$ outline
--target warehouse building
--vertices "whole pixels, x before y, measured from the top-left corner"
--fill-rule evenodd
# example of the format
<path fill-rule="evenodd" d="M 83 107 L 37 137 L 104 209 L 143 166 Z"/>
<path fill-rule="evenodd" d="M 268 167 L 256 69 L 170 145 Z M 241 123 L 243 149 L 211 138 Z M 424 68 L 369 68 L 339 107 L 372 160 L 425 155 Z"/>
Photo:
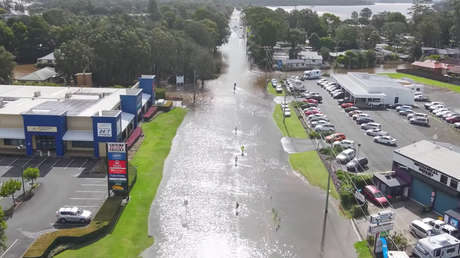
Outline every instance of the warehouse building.
<path fill-rule="evenodd" d="M 332 78 L 341 86 L 345 93 L 345 97 L 353 102 L 356 106 L 364 108 L 369 107 L 381 107 L 398 104 L 407 105 L 414 105 L 414 96 L 412 91 L 395 80 L 388 77 L 374 74 L 350 72 L 346 74 L 333 74 Z"/>
<path fill-rule="evenodd" d="M 0 85 L 0 152 L 6 153 L 31 155 L 49 153 L 53 155 L 62 156 L 66 153 L 77 153 L 81 155 L 87 154 L 96 157 L 105 156 L 105 142 L 123 142 L 128 140 L 131 135 L 138 131 L 138 123 L 154 102 L 155 75 L 144 75 L 139 78 L 139 82 L 131 88 L 94 88 Z"/>
<path fill-rule="evenodd" d="M 441 214 L 450 209 L 455 209 L 460 207 L 460 171 L 459 167 L 460 155 L 460 148 L 450 144 L 423 140 L 393 151 L 393 169 L 400 178 L 409 183 L 409 187 L 404 195 L 426 207 L 430 207 L 435 211 Z"/>

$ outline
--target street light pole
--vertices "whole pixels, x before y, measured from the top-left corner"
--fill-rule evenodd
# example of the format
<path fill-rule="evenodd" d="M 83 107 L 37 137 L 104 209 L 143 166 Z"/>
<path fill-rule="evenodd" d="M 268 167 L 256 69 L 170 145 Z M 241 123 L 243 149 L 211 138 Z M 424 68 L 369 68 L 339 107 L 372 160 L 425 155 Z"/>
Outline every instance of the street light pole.
<path fill-rule="evenodd" d="M 22 180 L 23 196 L 23 202 L 25 199 L 25 192 L 24 177 L 24 166 L 23 164 L 22 169 L 21 176 Z"/>
<path fill-rule="evenodd" d="M 324 252 L 324 244 L 326 231 L 326 227 L 328 208 L 328 202 L 329 198 L 330 186 L 331 176 L 329 172 L 328 173 L 328 181 L 327 185 L 326 202 L 324 214 L 323 225 L 322 233 L 321 246 L 321 256 L 323 256 Z"/>

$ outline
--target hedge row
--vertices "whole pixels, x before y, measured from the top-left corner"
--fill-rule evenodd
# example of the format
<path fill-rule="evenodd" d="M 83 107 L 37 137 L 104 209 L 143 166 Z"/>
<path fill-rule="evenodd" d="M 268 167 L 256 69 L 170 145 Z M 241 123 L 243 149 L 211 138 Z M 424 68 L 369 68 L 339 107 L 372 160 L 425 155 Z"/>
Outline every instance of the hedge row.
<path fill-rule="evenodd" d="M 42 235 L 29 247 L 24 256 L 24 258 L 41 258 L 48 257 L 51 252 L 58 247 L 63 246 L 63 250 L 72 245 L 79 245 L 93 241 L 103 236 L 112 230 L 121 212 L 121 204 L 124 197 L 119 195 L 115 195 L 105 200 L 98 212 L 88 226 L 84 227 L 78 227 L 74 228 L 62 229 Z M 129 164 L 129 184 L 131 190 L 137 178 L 137 170 Z"/>

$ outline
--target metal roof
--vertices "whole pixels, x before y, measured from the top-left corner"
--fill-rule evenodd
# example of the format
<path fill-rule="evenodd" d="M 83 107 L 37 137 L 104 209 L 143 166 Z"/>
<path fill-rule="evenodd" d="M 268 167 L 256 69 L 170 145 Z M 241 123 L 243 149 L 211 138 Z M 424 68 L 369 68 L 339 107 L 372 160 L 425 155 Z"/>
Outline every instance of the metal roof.
<path fill-rule="evenodd" d="M 150 94 L 142 93 L 142 106 L 143 106 L 150 100 L 151 96 Z"/>
<path fill-rule="evenodd" d="M 54 52 L 52 52 L 42 57 L 38 58 L 37 57 L 37 61 L 46 60 L 54 61 L 55 59 Z"/>
<path fill-rule="evenodd" d="M 69 130 L 64 134 L 63 139 L 65 141 L 93 141 L 93 132 L 88 130 Z"/>
<path fill-rule="evenodd" d="M 390 173 L 374 173 L 374 177 L 375 177 L 384 183 L 389 187 L 392 187 L 405 186 L 409 184 L 404 180 L 401 178 L 396 176 L 394 172 Z"/>
<path fill-rule="evenodd" d="M 121 123 L 122 131 L 124 131 L 133 120 L 135 116 L 133 116 L 135 115 L 130 113 L 124 112 L 122 112 L 121 115 Z"/>
<path fill-rule="evenodd" d="M 460 162 L 460 152 L 457 151 L 457 148 L 450 148 L 446 145 L 426 140 L 422 140 L 420 141 L 406 146 L 396 150 L 394 152 L 401 155 L 430 167 L 457 179 L 460 179 L 459 160 Z"/>
<path fill-rule="evenodd" d="M 41 69 L 24 76 L 20 78 L 18 78 L 18 80 L 23 81 L 45 81 L 51 78 L 56 77 L 57 74 L 54 68 L 50 67 L 45 67 Z"/>
<path fill-rule="evenodd" d="M 405 89 L 402 85 L 395 80 L 385 76 L 373 74 L 350 72 L 346 74 L 333 74 L 332 76 L 334 80 L 348 92 L 356 98 L 382 98 L 386 96 L 385 91 L 392 88 Z"/>

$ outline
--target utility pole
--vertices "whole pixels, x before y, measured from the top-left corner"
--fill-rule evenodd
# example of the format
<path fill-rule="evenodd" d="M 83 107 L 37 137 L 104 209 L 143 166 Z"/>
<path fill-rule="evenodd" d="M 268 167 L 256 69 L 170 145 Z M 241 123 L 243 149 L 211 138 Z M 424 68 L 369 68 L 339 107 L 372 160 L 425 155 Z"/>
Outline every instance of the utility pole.
<path fill-rule="evenodd" d="M 196 72 L 194 69 L 193 73 L 194 72 L 193 87 L 194 87 L 193 100 L 193 104 L 195 104 L 196 98 Z"/>
<path fill-rule="evenodd" d="M 324 252 L 324 244 L 326 231 L 326 227 L 328 208 L 328 201 L 329 197 L 330 187 L 331 176 L 329 172 L 328 173 L 328 180 L 327 187 L 326 202 L 324 214 L 323 225 L 322 233 L 321 246 L 321 257 L 323 256 Z"/>

